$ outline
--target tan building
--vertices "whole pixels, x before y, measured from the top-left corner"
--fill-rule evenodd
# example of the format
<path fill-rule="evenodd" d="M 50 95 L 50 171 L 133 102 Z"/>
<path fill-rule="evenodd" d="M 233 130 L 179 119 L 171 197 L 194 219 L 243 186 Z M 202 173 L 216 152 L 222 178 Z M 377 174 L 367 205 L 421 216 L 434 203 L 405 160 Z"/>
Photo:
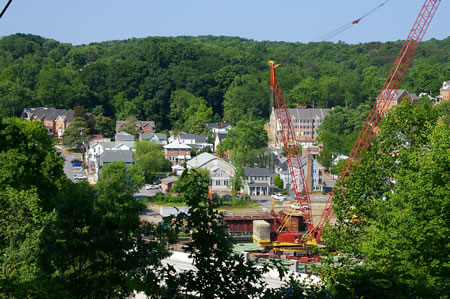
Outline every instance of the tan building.
<path fill-rule="evenodd" d="M 440 101 L 450 100 L 450 80 L 448 81 L 443 82 L 443 85 L 441 89 L 440 87 Z"/>
<path fill-rule="evenodd" d="M 64 133 L 65 130 L 70 124 L 73 119 L 74 111 L 72 110 L 68 111 L 65 114 L 61 115 L 58 116 L 55 121 L 56 122 L 55 127 L 55 131 L 57 135 L 58 138 L 61 138 Z"/>
<path fill-rule="evenodd" d="M 418 102 L 419 98 L 416 94 L 412 94 L 408 93 L 408 91 L 404 89 L 398 89 L 392 97 L 391 101 L 387 107 L 380 107 L 381 110 L 387 111 L 393 107 L 393 106 L 397 106 L 400 105 L 403 100 L 406 99 L 412 103 L 415 104 Z M 391 92 L 392 93 L 391 89 L 386 91 L 387 93 Z"/>
<path fill-rule="evenodd" d="M 295 140 L 302 142 L 316 142 L 318 134 L 318 129 L 323 120 L 331 109 L 323 109 L 307 108 L 305 109 L 297 108 L 288 109 L 295 135 Z M 273 144 L 282 144 L 281 135 L 281 124 L 278 118 L 277 109 L 273 108 L 270 117 L 269 123 L 267 127 L 268 131 L 269 142 Z M 286 123 L 284 128 L 288 129 Z"/>
<path fill-rule="evenodd" d="M 182 165 L 186 162 L 191 159 L 191 147 L 185 144 L 175 142 L 164 146 L 165 154 L 165 158 L 170 161 L 172 165 Z"/>
<path fill-rule="evenodd" d="M 35 108 L 25 108 L 22 113 L 21 116 L 22 119 L 30 121 L 38 121 L 42 122 L 47 129 L 49 134 L 57 137 L 61 137 L 64 131 L 68 126 L 73 118 L 73 110 L 58 109 L 52 108 L 40 107 Z"/>

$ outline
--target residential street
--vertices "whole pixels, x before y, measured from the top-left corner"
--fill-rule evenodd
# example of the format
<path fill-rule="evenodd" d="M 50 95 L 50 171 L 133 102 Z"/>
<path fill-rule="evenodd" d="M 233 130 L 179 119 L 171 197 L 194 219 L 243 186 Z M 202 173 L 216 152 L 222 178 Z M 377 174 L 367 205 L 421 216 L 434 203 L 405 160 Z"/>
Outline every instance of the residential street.
<path fill-rule="evenodd" d="M 71 155 L 64 153 L 64 152 L 60 146 L 56 146 L 57 152 L 60 152 L 65 161 L 64 166 L 64 172 L 69 179 L 75 182 L 79 181 L 74 178 L 75 175 L 86 175 L 86 174 L 82 169 L 82 167 L 73 167 L 71 163 L 71 160 L 76 159 L 81 159 L 81 154 L 77 154 Z"/>

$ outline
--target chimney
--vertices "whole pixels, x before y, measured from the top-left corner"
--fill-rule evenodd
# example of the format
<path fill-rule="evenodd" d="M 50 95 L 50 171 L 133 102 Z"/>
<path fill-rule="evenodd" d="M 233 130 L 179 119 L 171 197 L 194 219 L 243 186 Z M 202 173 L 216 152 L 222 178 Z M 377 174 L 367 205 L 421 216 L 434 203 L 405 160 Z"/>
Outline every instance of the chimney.
<path fill-rule="evenodd" d="M 312 185 L 313 181 L 312 176 L 312 155 L 308 153 L 306 156 L 306 187 L 308 192 L 312 192 Z"/>

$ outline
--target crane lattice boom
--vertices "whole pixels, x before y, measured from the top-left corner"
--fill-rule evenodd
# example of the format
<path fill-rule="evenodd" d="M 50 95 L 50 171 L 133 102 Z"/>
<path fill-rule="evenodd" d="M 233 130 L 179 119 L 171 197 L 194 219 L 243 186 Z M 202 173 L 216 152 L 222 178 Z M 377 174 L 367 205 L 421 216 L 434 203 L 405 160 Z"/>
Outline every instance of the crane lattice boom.
<path fill-rule="evenodd" d="M 374 137 L 377 133 L 381 121 L 389 108 L 397 90 L 404 77 L 409 66 L 426 31 L 441 1 L 439 0 L 425 0 L 421 10 L 393 66 L 359 135 L 339 176 L 338 182 L 342 181 L 344 177 L 350 175 L 354 166 L 359 163 L 359 160 L 365 149 L 369 147 Z M 311 205 L 303 171 L 301 161 L 296 144 L 295 136 L 290 115 L 285 102 L 283 94 L 276 76 L 274 63 L 270 60 L 269 64 L 271 69 L 271 88 L 275 97 L 276 111 L 281 127 L 281 135 L 287 159 L 296 197 L 298 203 L 306 204 L 308 209 L 301 208 L 304 215 L 304 220 L 307 226 L 307 232 L 303 235 L 302 242 L 305 244 L 311 241 L 319 241 L 323 225 L 333 216 L 333 201 L 332 196 L 329 197 L 325 208 L 318 223 L 313 227 L 311 211 Z M 278 231 L 279 234 L 285 227 L 288 220 L 293 211 L 290 211 L 289 216 L 283 222 Z M 295 165 L 297 165 L 299 171 L 295 171 Z M 299 179 L 301 186 L 298 185 L 297 178 Z"/>
<path fill-rule="evenodd" d="M 381 121 L 389 108 L 399 86 L 403 79 L 420 43 L 439 5 L 442 0 L 426 0 L 406 40 L 403 45 L 401 50 L 395 61 L 393 66 L 361 131 L 360 132 L 339 176 L 338 182 L 342 181 L 346 176 L 351 174 L 353 166 L 358 163 L 361 156 L 365 149 L 369 147 L 378 130 Z M 318 240 L 322 231 L 323 225 L 330 219 L 333 214 L 332 205 L 333 201 L 332 196 L 330 196 L 320 220 L 316 225 L 311 235 Z"/>

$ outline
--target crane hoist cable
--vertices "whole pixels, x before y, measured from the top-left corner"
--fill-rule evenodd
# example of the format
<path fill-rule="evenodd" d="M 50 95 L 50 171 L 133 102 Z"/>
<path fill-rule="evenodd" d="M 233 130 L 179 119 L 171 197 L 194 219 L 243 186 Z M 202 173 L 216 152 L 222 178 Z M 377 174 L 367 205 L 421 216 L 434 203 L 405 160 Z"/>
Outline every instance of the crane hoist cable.
<path fill-rule="evenodd" d="M 363 19 L 377 10 L 391 0 L 386 0 L 380 4 L 359 18 L 340 27 L 324 35 L 323 35 L 318 38 L 314 40 L 315 42 L 320 41 L 327 41 L 339 34 L 348 29 L 353 25 L 357 24 Z"/>

